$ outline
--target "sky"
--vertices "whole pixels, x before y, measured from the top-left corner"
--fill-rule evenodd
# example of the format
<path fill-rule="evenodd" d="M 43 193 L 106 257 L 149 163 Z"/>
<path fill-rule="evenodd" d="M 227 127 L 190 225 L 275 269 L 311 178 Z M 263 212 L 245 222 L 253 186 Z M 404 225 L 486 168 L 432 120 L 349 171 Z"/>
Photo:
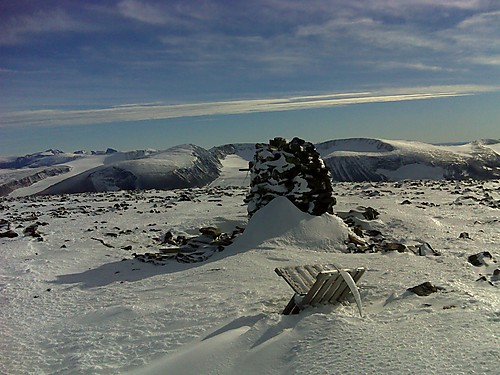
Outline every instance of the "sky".
<path fill-rule="evenodd" d="M 124 150 L 147 148 L 164 149 L 181 143 L 192 143 L 205 147 L 240 142 L 260 142 L 279 136 L 290 138 L 297 136 L 314 142 L 353 137 L 418 140 L 431 143 L 468 141 L 484 138 L 500 139 L 500 0 L 223 0 L 206 1 L 196 0 L 84 0 L 0 0 L 0 155 L 18 155 L 55 148 L 67 151 L 113 148 Z"/>

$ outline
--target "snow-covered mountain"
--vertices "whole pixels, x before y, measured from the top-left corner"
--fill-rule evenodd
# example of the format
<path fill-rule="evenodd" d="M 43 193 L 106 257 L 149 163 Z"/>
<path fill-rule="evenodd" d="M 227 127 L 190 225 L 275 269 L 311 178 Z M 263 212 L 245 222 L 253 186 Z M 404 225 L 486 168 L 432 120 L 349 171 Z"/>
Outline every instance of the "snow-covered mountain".
<path fill-rule="evenodd" d="M 227 169 L 222 170 L 220 162 L 225 160 L 225 165 L 236 170 L 248 167 L 248 161 L 252 160 L 255 152 L 255 143 L 221 145 L 208 150 L 192 145 L 180 145 L 164 151 L 150 150 L 140 150 L 121 152 L 110 149 L 106 151 L 65 153 L 56 149 L 24 156 L 0 159 L 0 195 L 22 196 L 39 193 L 49 194 L 155 188 L 167 190 L 176 188 L 209 185 L 221 173 L 226 173 Z M 462 144 L 432 145 L 418 142 L 360 138 L 324 141 L 316 145 L 325 163 L 331 169 L 333 181 L 397 181 L 407 179 L 479 179 L 483 180 L 500 178 L 500 140 L 483 140 Z M 235 174 L 231 172 L 225 179 L 217 179 L 217 184 L 241 184 L 240 178 L 234 181 Z"/>
<path fill-rule="evenodd" d="M 360 138 L 356 139 L 334 140 L 318 144 L 317 148 L 326 163 L 331 168 L 332 178 L 336 181 L 394 181 L 406 179 L 464 179 L 468 178 L 477 179 L 492 179 L 500 177 L 500 141 L 476 141 L 468 144 L 456 146 L 438 146 L 418 142 L 385 140 Z"/>
<path fill-rule="evenodd" d="M 132 153 L 116 154 L 105 160 L 103 165 L 91 169 L 60 182 L 38 193 L 42 195 L 89 192 L 98 192 L 124 190 L 162 189 L 167 190 L 181 188 L 203 186 L 211 182 L 219 175 L 220 163 L 209 151 L 194 145 L 180 145 L 161 152 L 141 153 L 136 152 Z"/>

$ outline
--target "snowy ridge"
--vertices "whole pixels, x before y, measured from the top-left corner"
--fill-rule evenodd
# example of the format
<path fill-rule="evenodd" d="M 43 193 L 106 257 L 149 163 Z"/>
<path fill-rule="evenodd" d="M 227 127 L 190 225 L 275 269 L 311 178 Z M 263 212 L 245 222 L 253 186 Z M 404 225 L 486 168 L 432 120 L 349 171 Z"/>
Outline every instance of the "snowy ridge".
<path fill-rule="evenodd" d="M 418 142 L 369 139 L 345 139 L 347 140 L 331 141 L 318 144 L 317 149 L 321 153 L 326 165 L 330 167 L 333 181 L 394 181 L 406 179 L 464 179 L 468 178 L 477 179 L 494 179 L 500 177 L 500 158 L 498 141 L 491 141 L 486 142 L 476 141 L 466 145 L 452 146 L 437 146 Z"/>
<path fill-rule="evenodd" d="M 207 184 L 214 180 L 219 174 L 220 163 L 212 154 L 200 147 L 192 145 L 180 145 L 164 151 L 148 153 L 143 157 L 132 155 L 131 159 L 113 156 L 111 163 L 109 160 L 102 165 L 60 182 L 38 193 L 42 195 L 123 190 L 162 189 L 166 190 L 180 188 L 202 186 Z"/>

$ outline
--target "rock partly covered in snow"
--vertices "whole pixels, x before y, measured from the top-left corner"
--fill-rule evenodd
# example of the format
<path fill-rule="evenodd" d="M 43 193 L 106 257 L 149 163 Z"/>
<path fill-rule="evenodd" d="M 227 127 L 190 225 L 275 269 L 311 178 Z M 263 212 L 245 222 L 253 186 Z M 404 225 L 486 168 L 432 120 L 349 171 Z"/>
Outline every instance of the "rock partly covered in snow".
<path fill-rule="evenodd" d="M 251 180 L 250 184 L 251 189 L 246 199 L 248 206 L 248 212 L 250 216 L 278 196 L 285 196 L 301 210 L 314 215 L 321 215 L 326 212 L 333 213 L 333 207 L 336 201 L 332 194 L 331 175 L 312 143 L 296 138 L 289 142 L 282 138 L 276 138 L 267 144 L 257 144 L 253 162 L 250 162 Z"/>

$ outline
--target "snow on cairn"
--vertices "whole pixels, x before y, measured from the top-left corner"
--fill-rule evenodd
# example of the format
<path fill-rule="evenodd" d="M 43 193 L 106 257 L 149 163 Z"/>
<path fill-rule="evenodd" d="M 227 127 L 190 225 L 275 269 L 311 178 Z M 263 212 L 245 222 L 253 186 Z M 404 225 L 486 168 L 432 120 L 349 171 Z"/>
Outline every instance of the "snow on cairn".
<path fill-rule="evenodd" d="M 256 211 L 265 206 L 277 196 L 285 196 L 298 208 L 302 211 L 314 215 L 319 216 L 327 212 L 332 213 L 336 200 L 333 194 L 330 171 L 325 165 L 314 145 L 299 138 L 294 138 L 289 142 L 282 138 L 276 137 L 267 144 L 256 144 L 256 151 L 253 162 L 250 162 L 251 179 L 250 184 L 251 189 L 246 199 L 248 206 L 248 213 L 251 217 Z"/>

